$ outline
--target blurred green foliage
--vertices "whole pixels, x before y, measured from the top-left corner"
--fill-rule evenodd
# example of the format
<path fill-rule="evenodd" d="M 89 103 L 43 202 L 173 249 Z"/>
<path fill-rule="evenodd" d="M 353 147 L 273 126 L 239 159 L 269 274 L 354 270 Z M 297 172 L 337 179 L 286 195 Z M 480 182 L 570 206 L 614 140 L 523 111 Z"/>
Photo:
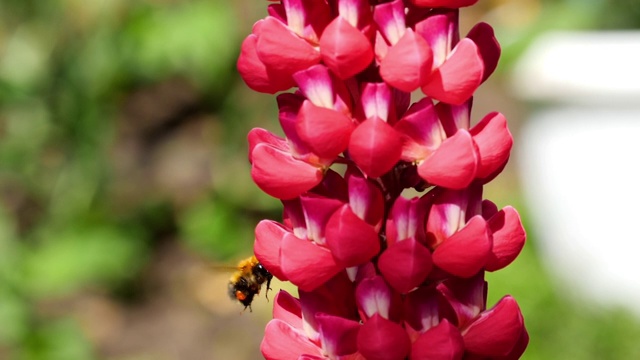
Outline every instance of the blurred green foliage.
<path fill-rule="evenodd" d="M 260 125 L 277 131 L 273 99 L 247 91 L 236 74 L 235 61 L 242 39 L 256 19 L 264 15 L 264 4 L 253 1 L 197 0 L 95 0 L 2 0 L 0 10 L 0 359 L 91 359 L 100 357 L 71 311 L 47 311 L 54 303 L 68 304 L 88 291 L 127 300 L 160 245 L 171 240 L 208 259 L 224 261 L 250 253 L 255 222 L 264 217 L 278 218 L 279 203 L 260 193 L 251 183 L 246 159 L 245 136 L 250 127 Z M 490 304 L 506 293 L 512 293 L 522 305 L 532 340 L 526 359 L 617 359 L 640 358 L 640 323 L 625 313 L 578 306 L 559 296 L 535 254 L 535 235 L 530 230 L 530 243 L 514 266 L 490 276 Z M 624 25 L 636 28 L 639 23 L 634 0 L 616 0 L 617 18 L 612 11 L 601 12 L 605 2 L 564 1 L 551 3 L 533 29 L 516 34 L 505 51 L 508 68 L 510 51 L 545 29 L 561 24 L 574 27 Z"/>
<path fill-rule="evenodd" d="M 165 238 L 176 239 L 204 257 L 225 261 L 251 251 L 254 221 L 247 218 L 256 208 L 246 200 L 258 193 L 246 172 L 243 176 L 215 175 L 226 170 L 225 163 L 241 160 L 244 167 L 228 166 L 247 172 L 246 156 L 225 157 L 224 143 L 243 144 L 245 135 L 235 130 L 235 138 L 216 139 L 229 123 L 238 121 L 228 116 L 238 104 L 229 105 L 228 98 L 239 84 L 234 64 L 243 34 L 256 18 L 225 1 L 60 1 L 16 1 L 0 2 L 0 325 L 0 358 L 31 359 L 92 359 L 96 351 L 69 314 L 42 314 L 41 308 L 52 301 L 69 301 L 87 291 L 107 292 L 115 296 L 137 290 L 134 285 L 156 248 Z M 199 142 L 211 156 L 201 159 L 206 170 L 182 180 L 181 161 L 168 158 L 163 147 L 182 142 L 175 134 L 190 126 L 214 123 Z M 186 200 L 179 190 L 195 178 L 198 182 Z M 261 211 L 273 209 L 273 202 L 252 215 L 263 217 Z M 253 116 L 262 112 L 260 105 L 248 111 Z M 177 179 L 168 186 L 162 184 L 165 178 Z M 251 124 L 243 124 L 245 134 Z M 224 111 L 227 117 L 215 117 Z"/>

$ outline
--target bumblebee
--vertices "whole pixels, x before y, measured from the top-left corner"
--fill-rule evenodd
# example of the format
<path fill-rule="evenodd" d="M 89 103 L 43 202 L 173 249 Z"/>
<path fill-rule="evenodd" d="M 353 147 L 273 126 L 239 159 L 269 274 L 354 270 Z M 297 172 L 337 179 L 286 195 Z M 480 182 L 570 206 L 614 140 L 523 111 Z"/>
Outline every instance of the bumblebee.
<path fill-rule="evenodd" d="M 252 311 L 251 306 L 254 296 L 259 294 L 264 283 L 266 282 L 267 289 L 265 295 L 268 300 L 268 291 L 271 290 L 270 285 L 273 275 L 259 262 L 255 256 L 242 260 L 238 263 L 237 270 L 230 278 L 228 288 L 228 292 L 231 299 L 236 300 L 245 306 L 245 311 L 247 307 Z"/>

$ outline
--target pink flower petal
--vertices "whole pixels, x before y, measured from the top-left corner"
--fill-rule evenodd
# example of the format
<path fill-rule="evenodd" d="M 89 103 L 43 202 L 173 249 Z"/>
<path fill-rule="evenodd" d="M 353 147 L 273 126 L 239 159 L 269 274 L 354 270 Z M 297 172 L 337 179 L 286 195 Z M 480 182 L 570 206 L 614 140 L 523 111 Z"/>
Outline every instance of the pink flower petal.
<path fill-rule="evenodd" d="M 338 11 L 339 15 L 345 19 L 353 26 L 360 29 L 368 25 L 372 18 L 371 6 L 367 0 L 343 0 L 338 2 Z"/>
<path fill-rule="evenodd" d="M 302 313 L 300 301 L 282 289 L 276 295 L 274 301 L 273 314 L 273 318 L 281 320 L 297 329 L 302 329 Z"/>
<path fill-rule="evenodd" d="M 466 7 L 474 4 L 479 0 L 411 0 L 412 3 L 418 6 L 423 7 L 434 7 L 455 8 Z"/>
<path fill-rule="evenodd" d="M 405 24 L 405 8 L 402 0 L 395 0 L 391 2 L 379 4 L 374 7 L 373 19 L 377 25 L 380 32 L 391 46 L 392 45 L 396 44 L 403 35 L 407 28 Z"/>
<path fill-rule="evenodd" d="M 435 109 L 447 136 L 448 137 L 452 136 L 460 129 L 470 130 L 471 109 L 473 101 L 473 96 L 460 105 L 454 105 L 441 102 L 435 105 Z"/>
<path fill-rule="evenodd" d="M 445 140 L 434 153 L 418 165 L 418 174 L 425 180 L 432 184 L 451 189 L 462 189 L 467 187 L 476 176 L 478 159 L 476 151 L 471 135 L 466 130 L 459 130 L 455 135 Z"/>
<path fill-rule="evenodd" d="M 338 16 L 326 27 L 320 40 L 320 49 L 323 62 L 341 79 L 347 79 L 366 69 L 373 59 L 374 55 L 371 43 L 368 38 L 341 16 Z"/>
<path fill-rule="evenodd" d="M 300 199 L 300 197 L 288 200 L 282 200 L 283 206 L 283 223 L 286 228 L 291 229 L 294 235 L 299 238 L 303 239 L 307 238 L 307 227 L 305 218 Z"/>
<path fill-rule="evenodd" d="M 488 220 L 496 214 L 498 213 L 498 209 L 496 204 L 489 200 L 486 199 L 482 201 L 481 206 L 481 212 L 483 217 L 487 220 Z"/>
<path fill-rule="evenodd" d="M 335 100 L 331 76 L 326 66 L 318 64 L 297 72 L 293 76 L 294 79 L 304 97 L 317 106 L 329 109 L 333 109 Z"/>
<path fill-rule="evenodd" d="M 309 196 L 301 195 L 300 200 L 304 215 L 306 227 L 306 237 L 320 245 L 324 245 L 326 241 L 325 236 L 325 227 L 331 216 L 344 203 L 339 200 L 309 195 Z"/>
<path fill-rule="evenodd" d="M 486 221 L 479 215 L 471 218 L 465 227 L 458 231 L 436 248 L 433 254 L 433 261 L 435 265 L 453 275 L 465 278 L 471 277 L 480 271 L 486 264 L 489 257 L 492 244 Z"/>
<path fill-rule="evenodd" d="M 369 180 L 364 178 L 362 174 L 358 171 L 349 171 L 346 175 L 348 183 L 349 197 L 349 205 L 354 214 L 372 226 L 375 231 L 379 231 L 381 227 L 384 214 L 384 200 L 383 195 L 378 185 Z"/>
<path fill-rule="evenodd" d="M 512 297 L 507 295 L 500 300 L 493 308 L 484 312 L 465 329 L 462 332 L 466 350 L 475 354 L 486 356 L 504 356 L 510 353 L 521 338 L 524 325 L 522 315 L 519 307 L 516 301 Z"/>
<path fill-rule="evenodd" d="M 425 19 L 418 22 L 415 26 L 416 31 L 429 45 L 433 53 L 433 67 L 436 68 L 442 65 L 453 48 L 459 41 L 459 32 L 458 27 L 459 9 L 453 9 L 435 11 Z"/>
<path fill-rule="evenodd" d="M 427 248 L 413 238 L 409 238 L 395 243 L 387 248 L 381 255 L 378 260 L 378 266 L 380 271 L 384 277 L 395 290 L 400 293 L 406 293 L 413 289 L 425 281 L 432 267 L 431 254 Z"/>
<path fill-rule="evenodd" d="M 325 65 L 318 64 L 301 71 L 296 72 L 293 76 L 303 97 L 310 101 L 316 106 L 335 110 L 348 116 L 351 114 L 351 95 L 344 81 L 337 79 L 329 70 Z"/>
<path fill-rule="evenodd" d="M 333 159 L 326 160 L 317 158 L 317 156 L 313 155 L 309 147 L 300 137 L 296 129 L 297 115 L 302 104 L 305 99 L 300 93 L 282 93 L 277 96 L 278 109 L 279 111 L 278 115 L 279 121 L 286 138 L 287 147 L 294 158 L 307 161 L 316 166 L 330 165 Z M 316 161 L 311 162 L 312 159 Z"/>
<path fill-rule="evenodd" d="M 286 140 L 272 133 L 267 130 L 260 128 L 254 128 L 249 131 L 248 135 L 249 151 L 249 161 L 253 162 L 251 155 L 253 153 L 253 149 L 258 145 L 264 143 L 270 145 L 275 148 L 285 151 L 289 150 L 289 146 Z"/>
<path fill-rule="evenodd" d="M 336 260 L 344 267 L 350 267 L 363 264 L 367 262 L 380 251 L 380 243 L 378 234 L 373 227 L 355 215 L 348 204 L 345 204 L 331 216 L 326 226 L 325 233 L 327 245 Z"/>
<path fill-rule="evenodd" d="M 267 17 L 263 22 L 260 28 L 256 47 L 258 56 L 268 69 L 275 71 L 282 74 L 289 74 L 285 78 L 287 80 L 296 72 L 307 68 L 320 62 L 321 58 L 320 53 L 315 49 L 308 42 L 296 35 L 281 22 L 271 17 Z"/>
<path fill-rule="evenodd" d="M 509 158 L 511 149 L 513 144 L 513 138 L 508 128 L 506 119 L 501 113 L 493 112 L 484 117 L 479 123 L 469 131 L 473 137 L 474 141 L 478 147 L 478 151 L 480 156 L 477 177 L 481 179 L 497 175 L 495 171 L 503 168 Z"/>
<path fill-rule="evenodd" d="M 348 188 L 346 181 L 342 177 L 341 175 L 331 169 L 327 169 L 324 177 L 321 183 L 312 189 L 313 193 L 321 196 L 333 198 L 341 201 L 345 203 L 349 201 Z"/>
<path fill-rule="evenodd" d="M 400 195 L 395 201 L 390 211 L 386 226 L 387 244 L 390 246 L 398 241 L 410 238 L 414 238 L 421 243 L 426 243 L 425 223 L 429 197 L 424 195 L 422 198 L 415 197 L 409 200 Z"/>
<path fill-rule="evenodd" d="M 254 253 L 261 264 L 275 276 L 282 281 L 286 281 L 287 279 L 281 268 L 281 259 L 280 255 L 282 243 L 282 239 L 289 233 L 284 227 L 276 222 L 268 220 L 262 220 L 257 224 L 255 231 Z"/>
<path fill-rule="evenodd" d="M 370 177 L 375 178 L 380 176 L 392 169 L 399 159 L 402 151 L 402 143 L 400 134 L 393 129 L 389 124 L 378 118 L 370 118 L 361 123 L 352 133 L 348 149 L 350 155 L 354 161 L 363 172 Z"/>
<path fill-rule="evenodd" d="M 271 2 L 267 7 L 267 12 L 270 17 L 273 17 L 283 23 L 287 23 L 287 15 L 286 11 L 282 2 L 275 3 L 274 1 L 269 0 L 267 0 Z"/>
<path fill-rule="evenodd" d="M 358 285 L 355 292 L 356 300 L 361 317 L 365 319 L 371 318 L 374 314 L 378 314 L 384 318 L 389 320 L 392 302 L 392 291 L 381 276 L 376 276 L 372 278 L 363 279 Z"/>
<path fill-rule="evenodd" d="M 376 62 L 378 64 L 385 58 L 390 46 L 379 31 L 376 31 L 375 36 L 374 46 L 374 50 Z"/>
<path fill-rule="evenodd" d="M 350 136 L 355 126 L 351 118 L 342 113 L 334 110 L 316 106 L 309 101 L 304 102 L 298 114 L 296 129 L 300 137 L 310 148 L 314 153 L 323 158 L 331 159 L 336 157 L 346 149 L 349 143 Z"/>
<path fill-rule="evenodd" d="M 521 335 L 513 349 L 505 356 L 495 357 L 496 360 L 519 360 L 522 355 L 526 349 L 529 342 L 529 336 L 527 330 L 523 327 Z"/>
<path fill-rule="evenodd" d="M 396 123 L 394 128 L 403 135 L 403 144 L 402 159 L 406 161 L 415 161 L 424 159 L 439 147 L 442 142 L 446 139 L 446 135 L 436 113 L 432 102 L 430 98 L 426 97 L 413 104 L 404 115 L 401 120 Z"/>
<path fill-rule="evenodd" d="M 396 44 L 391 47 L 382 61 L 380 67 L 380 74 L 386 83 L 405 92 L 411 92 L 419 88 L 421 84 L 426 83 L 432 71 L 432 54 L 431 49 L 425 40 L 411 29 L 407 29 L 402 37 Z"/>
<path fill-rule="evenodd" d="M 389 119 L 392 112 L 391 110 L 393 103 L 393 96 L 392 89 L 385 83 L 366 83 L 363 87 L 361 95 L 361 100 L 365 118 L 370 118 L 377 117 L 389 123 Z"/>
<path fill-rule="evenodd" d="M 406 358 L 410 352 L 411 344 L 409 338 L 403 328 L 398 324 L 384 318 L 376 314 L 364 324 L 358 333 L 357 340 L 359 352 L 368 360 L 401 360 Z"/>
<path fill-rule="evenodd" d="M 310 241 L 300 239 L 291 234 L 287 234 L 282 240 L 281 263 L 281 267 L 285 275 L 290 281 L 301 289 L 306 291 L 310 291 L 316 288 L 335 275 L 342 269 L 335 261 L 329 250 Z"/>
<path fill-rule="evenodd" d="M 286 90 L 294 86 L 293 80 L 285 74 L 281 74 L 279 71 L 267 68 L 259 58 L 256 49 L 258 38 L 255 34 L 250 34 L 243 42 L 241 46 L 241 52 L 237 64 L 238 71 L 245 82 L 251 89 L 260 92 L 273 94 L 279 91 Z"/>
<path fill-rule="evenodd" d="M 309 340 L 303 332 L 294 328 L 290 325 L 281 320 L 275 319 L 268 322 L 265 331 L 265 335 L 261 343 L 260 348 L 263 356 L 268 360 L 298 360 L 300 355 L 306 354 L 322 356 L 321 349 Z"/>
<path fill-rule="evenodd" d="M 484 64 L 483 82 L 491 75 L 497 66 L 501 51 L 500 45 L 495 37 L 493 29 L 489 24 L 482 22 L 474 26 L 467 35 L 467 38 L 471 39 L 478 45 Z"/>
<path fill-rule="evenodd" d="M 327 2 L 323 1 L 291 0 L 282 2 L 286 11 L 286 18 L 288 27 L 297 34 L 313 44 L 317 44 L 319 35 L 331 20 L 331 10 Z"/>
<path fill-rule="evenodd" d="M 487 284 L 484 280 L 484 272 L 480 272 L 475 276 L 468 279 L 454 278 L 450 278 L 442 282 L 436 286 L 437 289 L 446 300 L 446 304 L 448 304 L 453 312 L 453 317 L 449 319 L 460 328 L 465 328 L 469 324 L 486 308 Z"/>
<path fill-rule="evenodd" d="M 300 355 L 300 357 L 296 360 L 323 360 L 327 359 L 323 356 L 320 356 L 304 354 L 305 355 Z"/>
<path fill-rule="evenodd" d="M 263 143 L 255 146 L 251 154 L 252 161 L 252 167 L 251 174 L 254 181 L 264 192 L 274 197 L 281 199 L 289 199 L 294 198 L 318 184 L 322 181 L 322 170 L 305 162 L 294 159 L 290 154 Z"/>
<path fill-rule="evenodd" d="M 467 216 L 466 215 L 467 209 L 469 202 L 469 192 L 467 189 L 463 190 L 451 190 L 439 188 L 429 192 L 429 196 L 433 196 L 432 205 L 429 211 L 426 224 L 427 240 L 430 247 L 434 249 L 460 229 L 465 225 Z"/>
<path fill-rule="evenodd" d="M 464 354 L 464 346 L 463 339 L 459 330 L 445 319 L 441 323 L 425 332 L 412 344 L 410 360 L 452 360 L 461 359 Z"/>
<path fill-rule="evenodd" d="M 422 286 L 404 296 L 403 317 L 405 324 L 405 328 L 416 332 L 415 337 L 429 329 L 439 324 L 441 316 L 439 306 L 440 296 L 433 286 Z"/>
<path fill-rule="evenodd" d="M 336 358 L 347 355 L 352 354 L 357 352 L 357 335 L 361 326 L 357 321 L 346 319 L 341 317 L 318 313 L 316 316 L 316 320 L 319 326 L 320 337 L 323 351 L 330 358 Z"/>
<path fill-rule="evenodd" d="M 355 297 L 354 284 L 350 281 L 345 272 L 339 272 L 339 273 L 317 288 L 312 291 L 305 291 L 299 288 L 299 294 L 305 326 L 308 333 L 316 332 L 317 338 L 319 338 L 319 326 L 316 320 L 316 314 L 321 313 L 336 316 L 348 319 L 355 319 L 357 312 Z"/>
<path fill-rule="evenodd" d="M 428 81 L 422 85 L 422 89 L 423 93 L 436 99 L 443 102 L 459 105 L 463 103 L 471 97 L 482 81 L 484 66 L 478 47 L 472 40 L 466 38 L 461 40 L 453 50 L 445 62 L 433 72 Z"/>
<path fill-rule="evenodd" d="M 486 271 L 495 271 L 503 268 L 510 264 L 518 255 L 524 246 L 526 238 L 526 234 L 518 213 L 513 207 L 507 206 L 489 219 L 488 224 L 490 230 L 493 234 L 493 246 L 486 267 Z"/>

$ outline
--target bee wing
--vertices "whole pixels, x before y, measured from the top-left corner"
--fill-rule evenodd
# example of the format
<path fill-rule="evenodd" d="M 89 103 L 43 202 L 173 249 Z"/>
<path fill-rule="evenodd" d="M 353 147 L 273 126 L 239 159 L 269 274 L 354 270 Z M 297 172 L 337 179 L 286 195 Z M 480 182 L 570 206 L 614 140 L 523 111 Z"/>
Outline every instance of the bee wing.
<path fill-rule="evenodd" d="M 210 264 L 206 266 L 208 268 L 215 271 L 220 272 L 232 272 L 236 271 L 241 270 L 241 268 L 237 266 Z"/>

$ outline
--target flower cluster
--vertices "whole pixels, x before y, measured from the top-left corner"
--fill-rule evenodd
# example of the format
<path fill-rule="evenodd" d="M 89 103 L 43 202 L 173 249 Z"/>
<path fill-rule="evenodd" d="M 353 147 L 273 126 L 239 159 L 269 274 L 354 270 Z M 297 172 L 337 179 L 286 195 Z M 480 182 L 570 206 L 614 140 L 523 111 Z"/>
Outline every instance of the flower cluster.
<path fill-rule="evenodd" d="M 524 351 L 529 341 L 520 309 L 513 297 L 507 296 L 487 310 L 485 272 L 500 270 L 512 262 L 523 248 L 526 236 L 516 209 L 508 206 L 502 209 L 482 197 L 483 186 L 501 172 L 508 160 L 513 141 L 504 116 L 494 111 L 471 127 L 472 95 L 496 67 L 501 50 L 488 23 L 479 23 L 461 40 L 458 29 L 458 8 L 474 4 L 478 0 L 283 0 L 269 4 L 267 17 L 257 22 L 243 43 L 237 69 L 249 87 L 259 92 L 278 93 L 296 86 L 297 90 L 278 94 L 279 119 L 285 138 L 256 127 L 248 135 L 252 178 L 264 192 L 283 201 L 283 222 L 264 220 L 257 225 L 254 252 L 261 264 L 280 280 L 293 282 L 299 289 L 299 299 L 283 291 L 276 296 L 272 321 L 268 324 L 261 348 L 266 359 L 517 359 Z M 411 93 L 419 89 L 425 96 L 412 103 Z M 408 199 L 406 188 L 420 196 Z"/>

